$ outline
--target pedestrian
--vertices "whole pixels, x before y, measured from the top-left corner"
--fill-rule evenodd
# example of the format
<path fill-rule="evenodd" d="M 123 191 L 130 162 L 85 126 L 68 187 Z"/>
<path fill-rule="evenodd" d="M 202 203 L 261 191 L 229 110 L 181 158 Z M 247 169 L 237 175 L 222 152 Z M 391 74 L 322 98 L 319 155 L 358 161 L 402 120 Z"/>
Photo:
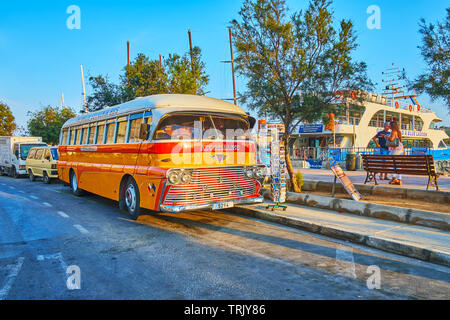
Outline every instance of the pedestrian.
<path fill-rule="evenodd" d="M 390 151 L 390 155 L 402 155 L 404 152 L 404 147 L 402 141 L 402 136 L 401 131 L 399 127 L 398 122 L 394 120 L 394 121 L 391 122 L 391 132 L 389 136 L 385 136 L 387 140 L 386 146 L 387 145 L 388 146 Z M 402 176 L 400 175 L 394 174 L 392 179 L 389 184 L 396 185 L 401 185 L 402 183 Z"/>
<path fill-rule="evenodd" d="M 390 131 L 391 127 L 390 126 L 390 122 L 385 122 L 384 125 L 384 129 L 376 134 L 372 139 L 375 143 L 376 147 L 379 148 L 379 154 L 382 155 L 389 155 L 389 149 L 386 145 L 386 137 L 384 136 L 390 135 Z M 380 176 L 380 180 L 389 180 L 388 175 L 387 173 L 384 173 L 384 179 L 383 177 L 383 173 L 381 173 Z"/>

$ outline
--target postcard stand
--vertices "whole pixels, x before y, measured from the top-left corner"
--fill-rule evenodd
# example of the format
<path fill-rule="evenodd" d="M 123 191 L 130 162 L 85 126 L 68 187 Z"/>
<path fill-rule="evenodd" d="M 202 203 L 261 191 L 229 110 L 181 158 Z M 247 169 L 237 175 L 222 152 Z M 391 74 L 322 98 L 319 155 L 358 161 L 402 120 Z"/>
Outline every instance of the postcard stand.
<path fill-rule="evenodd" d="M 278 125 L 271 128 L 269 127 L 272 132 L 272 137 L 270 146 L 271 154 L 270 153 L 271 160 L 271 164 L 270 166 L 272 179 L 271 188 L 272 195 L 274 204 L 267 205 L 266 209 L 270 209 L 273 211 L 277 208 L 281 208 L 284 212 L 287 208 L 287 205 L 281 204 L 286 202 L 286 171 L 285 148 L 285 142 L 281 137 L 281 135 L 284 131 L 282 126 Z"/>

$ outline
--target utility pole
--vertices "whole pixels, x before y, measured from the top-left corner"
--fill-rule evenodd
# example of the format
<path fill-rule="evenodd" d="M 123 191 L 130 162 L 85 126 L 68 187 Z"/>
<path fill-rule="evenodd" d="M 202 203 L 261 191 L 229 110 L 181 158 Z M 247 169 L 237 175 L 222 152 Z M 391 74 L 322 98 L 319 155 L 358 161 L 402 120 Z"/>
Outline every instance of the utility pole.
<path fill-rule="evenodd" d="M 127 41 L 127 65 L 129 65 L 130 61 L 129 57 L 130 57 L 129 51 L 130 45 L 129 41 Z"/>
<path fill-rule="evenodd" d="M 63 92 L 60 100 L 61 104 L 61 111 L 65 108 L 64 101 L 64 95 Z"/>
<path fill-rule="evenodd" d="M 162 70 L 162 57 L 160 53 L 159 55 L 159 65 Z"/>
<path fill-rule="evenodd" d="M 229 36 L 230 46 L 231 58 L 232 74 L 233 86 L 233 90 L 234 104 L 237 105 L 236 92 L 235 80 L 234 63 L 233 53 L 232 38 L 232 32 L 230 27 L 229 29 Z"/>
<path fill-rule="evenodd" d="M 83 67 L 81 63 L 80 66 L 81 71 L 82 85 L 83 90 L 84 106 L 84 111 L 87 112 L 87 104 L 86 99 L 85 84 L 84 80 Z"/>
<path fill-rule="evenodd" d="M 194 72 L 193 55 L 192 43 L 191 36 L 191 30 L 188 30 L 189 44 L 190 49 L 191 65 L 192 72 Z"/>

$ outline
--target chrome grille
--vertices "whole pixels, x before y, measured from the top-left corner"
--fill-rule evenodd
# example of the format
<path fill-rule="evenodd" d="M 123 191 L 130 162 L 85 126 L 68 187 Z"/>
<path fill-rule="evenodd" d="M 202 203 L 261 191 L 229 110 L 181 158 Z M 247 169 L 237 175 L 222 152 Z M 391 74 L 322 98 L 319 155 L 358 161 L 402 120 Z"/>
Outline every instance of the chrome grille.
<path fill-rule="evenodd" d="M 184 185 L 178 185 L 168 186 L 168 190 L 162 203 L 165 205 L 170 205 L 174 206 L 206 203 L 218 201 L 224 201 L 244 198 L 256 195 L 258 191 L 258 182 L 252 179 L 246 178 L 244 175 L 243 167 L 215 167 L 213 168 L 199 168 L 193 170 L 191 183 Z"/>

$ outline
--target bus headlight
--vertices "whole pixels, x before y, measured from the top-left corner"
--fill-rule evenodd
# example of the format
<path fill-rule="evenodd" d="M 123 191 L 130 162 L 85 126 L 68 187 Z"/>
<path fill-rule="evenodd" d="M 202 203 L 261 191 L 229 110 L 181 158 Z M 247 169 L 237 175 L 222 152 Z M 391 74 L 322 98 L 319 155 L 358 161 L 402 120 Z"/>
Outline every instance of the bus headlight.
<path fill-rule="evenodd" d="M 180 180 L 180 172 L 177 170 L 173 170 L 168 173 L 168 180 L 170 184 L 177 184 Z"/>
<path fill-rule="evenodd" d="M 254 175 L 253 172 L 252 168 L 248 167 L 250 168 L 246 168 L 244 171 L 244 173 L 245 177 L 249 178 L 253 178 Z"/>
<path fill-rule="evenodd" d="M 185 172 L 182 172 L 180 180 L 182 184 L 189 184 L 191 182 L 192 178 L 192 173 L 188 171 L 183 171 Z"/>

